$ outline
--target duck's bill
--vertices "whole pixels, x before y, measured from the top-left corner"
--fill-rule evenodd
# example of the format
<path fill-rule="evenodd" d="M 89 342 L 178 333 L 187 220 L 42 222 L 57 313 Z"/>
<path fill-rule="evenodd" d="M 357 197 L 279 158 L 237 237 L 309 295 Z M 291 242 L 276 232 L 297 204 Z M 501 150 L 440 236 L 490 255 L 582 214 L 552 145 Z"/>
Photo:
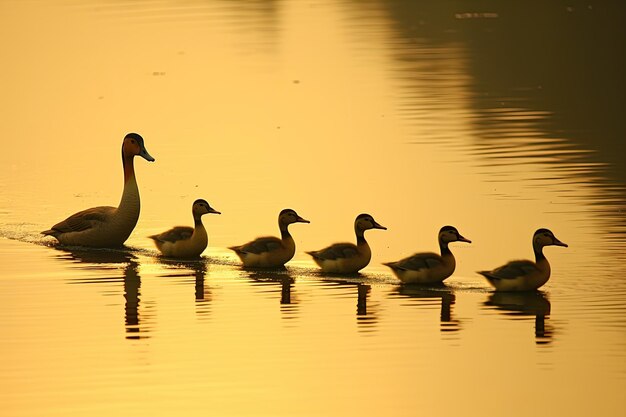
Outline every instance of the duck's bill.
<path fill-rule="evenodd" d="M 464 237 L 460 235 L 459 234 L 458 241 L 469 243 L 472 243 L 471 240 Z"/>
<path fill-rule="evenodd" d="M 306 223 L 310 223 L 310 221 L 298 216 L 297 221 L 298 222 Z"/>
<path fill-rule="evenodd" d="M 222 214 L 221 212 L 216 210 L 212 208 L 209 208 L 209 209 L 208 213 L 217 214 Z"/>
<path fill-rule="evenodd" d="M 558 239 L 554 238 L 554 240 L 553 244 L 557 246 L 568 247 L 568 245 L 567 244 L 563 242 Z"/>
<path fill-rule="evenodd" d="M 387 230 L 387 228 L 383 226 L 376 222 L 375 221 L 373 225 L 375 229 Z"/>
<path fill-rule="evenodd" d="M 152 162 L 156 161 L 155 160 L 148 152 L 145 148 L 146 147 L 142 147 L 140 152 L 139 155 L 140 156 L 148 161 Z"/>

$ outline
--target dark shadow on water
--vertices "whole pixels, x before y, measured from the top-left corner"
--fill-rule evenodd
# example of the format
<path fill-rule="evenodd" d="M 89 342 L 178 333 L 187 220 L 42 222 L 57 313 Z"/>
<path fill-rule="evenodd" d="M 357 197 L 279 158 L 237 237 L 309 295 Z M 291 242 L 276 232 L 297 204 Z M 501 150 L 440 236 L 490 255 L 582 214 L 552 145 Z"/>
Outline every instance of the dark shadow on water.
<path fill-rule="evenodd" d="M 456 301 L 456 296 L 451 288 L 444 284 L 427 286 L 412 284 L 398 285 L 390 295 L 398 295 L 414 299 L 421 300 L 420 307 L 432 305 L 432 301 L 440 300 L 440 328 L 441 332 L 445 332 L 454 333 L 460 331 L 462 327 L 460 320 L 453 317 L 452 308 Z"/>
<path fill-rule="evenodd" d="M 623 122 L 623 105 L 626 94 L 626 60 L 623 52 L 626 48 L 626 3 L 591 0 L 505 2 L 494 0 L 463 2 L 452 0 L 421 2 L 406 0 L 378 0 L 377 4 L 389 17 L 393 41 L 388 46 L 396 61 L 394 69 L 401 86 L 402 112 L 410 123 L 424 125 L 433 118 L 453 112 L 458 119 L 466 122 L 464 136 L 445 129 L 433 128 L 430 135 L 417 137 L 416 142 L 442 143 L 449 149 L 456 146 L 453 156 L 472 160 L 486 181 L 495 183 L 523 181 L 526 187 L 540 189 L 548 182 L 570 199 L 572 205 L 590 205 L 603 223 L 604 231 L 626 249 L 626 217 L 622 215 L 626 202 L 626 167 L 622 155 L 626 154 L 626 126 Z M 519 199 L 499 189 L 495 193 L 497 198 Z M 532 169 L 519 170 L 522 165 L 533 165 Z"/>
<path fill-rule="evenodd" d="M 554 334 L 554 328 L 546 321 L 550 314 L 551 310 L 551 304 L 546 294 L 539 291 L 533 291 L 529 292 L 495 292 L 489 295 L 487 301 L 483 302 L 485 307 L 494 307 L 506 317 L 513 319 L 526 316 L 535 316 L 535 339 L 537 344 L 548 344 L 552 342 Z"/>

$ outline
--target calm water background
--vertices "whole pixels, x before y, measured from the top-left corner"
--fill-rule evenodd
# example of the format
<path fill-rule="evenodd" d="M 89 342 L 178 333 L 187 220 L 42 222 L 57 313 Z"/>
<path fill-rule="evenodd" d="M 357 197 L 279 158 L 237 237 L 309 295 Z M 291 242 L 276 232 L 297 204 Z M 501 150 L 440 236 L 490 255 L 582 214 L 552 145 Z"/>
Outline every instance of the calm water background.
<path fill-rule="evenodd" d="M 624 104 L 625 95 L 626 8 L 617 2 L 531 2 L 293 1 L 1 1 L 0 6 L 1 111 L 0 139 L 0 414 L 8 416 L 213 415 L 225 416 L 466 415 L 624 415 L 626 381 L 626 184 Z M 71 251 L 55 248 L 38 233 L 75 211 L 92 206 L 118 204 L 123 182 L 119 155 L 122 136 L 131 130 L 142 134 L 156 162 L 136 161 L 143 213 L 125 251 Z M 532 256 L 530 237 L 537 227 L 548 227 L 571 247 L 545 250 L 554 270 L 550 282 L 537 294 L 495 294 L 474 270 L 492 268 L 510 259 Z M 399 259 L 416 251 L 435 250 L 437 229 L 451 223 L 475 243 L 452 245 L 459 266 L 444 288 L 403 288 L 380 262 Z M 260 272 L 242 270 L 226 247 L 266 234 L 277 234 L 276 213 L 291 206 L 312 223 L 291 227 L 299 249 L 286 271 Z M 342 279 L 322 275 L 302 251 L 353 238 L 353 218 L 367 211 L 390 230 L 368 232 L 374 259 L 360 276 Z M 190 205 L 195 198 L 205 198 L 224 215 L 204 217 L 211 240 L 203 261 L 183 263 L 160 259 L 146 236 L 177 224 L 191 224 Z"/>

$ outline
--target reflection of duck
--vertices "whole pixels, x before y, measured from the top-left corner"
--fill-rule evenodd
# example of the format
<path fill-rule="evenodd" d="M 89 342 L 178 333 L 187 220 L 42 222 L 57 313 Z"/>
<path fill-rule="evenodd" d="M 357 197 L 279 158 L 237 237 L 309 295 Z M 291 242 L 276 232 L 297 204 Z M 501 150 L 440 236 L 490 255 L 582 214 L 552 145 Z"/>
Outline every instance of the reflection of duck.
<path fill-rule="evenodd" d="M 140 339 L 140 317 L 139 312 L 141 280 L 137 268 L 138 264 L 134 261 L 130 261 L 124 269 L 124 297 L 126 301 L 125 304 L 125 322 L 127 335 L 127 339 Z"/>
<path fill-rule="evenodd" d="M 128 133 L 123 141 L 122 154 L 124 177 L 124 187 L 122 197 L 118 207 L 101 206 L 87 209 L 74 214 L 63 221 L 55 225 L 49 230 L 43 231 L 42 234 L 53 236 L 61 243 L 65 245 L 76 246 L 103 247 L 121 247 L 133 230 L 139 217 L 140 209 L 140 198 L 134 170 L 134 157 L 138 155 L 149 161 L 154 161 L 145 148 L 143 138 L 135 133 Z"/>
<path fill-rule="evenodd" d="M 530 291 L 526 292 L 495 292 L 489 295 L 488 300 L 483 304 L 486 306 L 494 306 L 499 310 L 507 314 L 517 316 L 535 316 L 535 334 L 537 338 L 545 338 L 550 339 L 553 333 L 550 329 L 546 330 L 545 319 L 550 315 L 551 309 L 551 304 L 546 295 L 539 291 Z"/>
<path fill-rule="evenodd" d="M 296 249 L 295 242 L 288 230 L 289 225 L 297 222 L 306 223 L 311 223 L 301 217 L 293 209 L 284 209 L 279 213 L 278 222 L 281 235 L 281 239 L 271 236 L 258 238 L 243 245 L 230 247 L 239 257 L 246 267 L 254 267 L 273 268 L 280 267 L 293 258 Z"/>
<path fill-rule="evenodd" d="M 159 234 L 155 235 L 149 236 L 164 256 L 178 258 L 194 258 L 199 256 L 207 246 L 208 242 L 208 236 L 205 228 L 202 222 L 201 216 L 208 213 L 221 214 L 220 212 L 212 208 L 206 200 L 198 199 L 192 204 L 192 213 L 194 220 L 194 227 L 182 226 L 178 226 Z"/>
<path fill-rule="evenodd" d="M 419 285 L 401 285 L 396 288 L 396 293 L 403 296 L 419 299 L 441 299 L 440 321 L 442 322 L 441 331 L 458 331 L 460 328 L 460 321 L 452 318 L 452 305 L 455 303 L 456 297 L 453 291 L 446 286 L 442 284 L 441 287 L 431 288 L 425 288 Z"/>
<path fill-rule="evenodd" d="M 390 267 L 396 276 L 404 283 L 413 283 L 428 284 L 440 282 L 451 276 L 455 269 L 456 263 L 454 256 L 448 246 L 449 243 L 458 241 L 470 243 L 472 242 L 461 235 L 457 229 L 451 226 L 445 226 L 440 229 L 438 239 L 441 255 L 429 252 L 415 254 L 396 262 L 383 263 L 387 266 Z"/>
<path fill-rule="evenodd" d="M 357 272 L 369 264 L 371 257 L 371 250 L 367 242 L 364 237 L 364 231 L 371 229 L 380 229 L 385 230 L 387 228 L 377 223 L 371 215 L 367 214 L 361 214 L 355 218 L 354 227 L 357 240 L 357 244 L 347 243 L 338 243 L 317 251 L 310 251 L 306 253 L 312 256 L 315 262 L 321 267 L 322 271 L 329 273 L 334 273 L 349 274 Z"/>
<path fill-rule="evenodd" d="M 55 247 L 61 253 L 60 258 L 72 260 L 78 263 L 91 264 L 109 264 L 111 265 L 127 263 L 137 258 L 132 252 L 124 250 L 100 249 L 71 249 L 60 247 Z"/>
<path fill-rule="evenodd" d="M 538 289 L 548 281 L 551 272 L 550 265 L 543 253 L 543 247 L 553 245 L 567 247 L 568 245 L 557 239 L 551 231 L 547 229 L 541 228 L 536 231 L 533 236 L 533 249 L 535 254 L 536 262 L 528 260 L 522 260 L 512 261 L 503 266 L 490 271 L 478 271 L 499 291 L 530 291 Z"/>
<path fill-rule="evenodd" d="M 139 265 L 134 254 L 130 252 L 119 250 L 101 250 L 97 249 L 87 250 L 83 249 L 79 250 L 71 250 L 56 248 L 62 252 L 61 258 L 79 263 L 82 268 L 92 271 L 101 270 L 106 271 L 110 270 L 119 271 L 119 266 L 124 264 L 123 276 L 111 278 L 111 277 L 84 278 L 74 279 L 73 282 L 83 284 L 120 282 L 123 278 L 123 284 L 125 304 L 125 325 L 128 339 L 140 339 L 139 333 L 143 330 L 140 327 L 140 316 L 139 312 L 141 279 L 137 269 Z"/>

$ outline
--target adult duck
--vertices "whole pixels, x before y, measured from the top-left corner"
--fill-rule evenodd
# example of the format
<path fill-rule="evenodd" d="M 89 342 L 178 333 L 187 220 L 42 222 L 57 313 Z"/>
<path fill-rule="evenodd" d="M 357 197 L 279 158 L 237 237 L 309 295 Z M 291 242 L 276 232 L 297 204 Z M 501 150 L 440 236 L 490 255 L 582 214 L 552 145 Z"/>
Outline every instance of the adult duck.
<path fill-rule="evenodd" d="M 281 238 L 270 236 L 260 237 L 243 245 L 228 247 L 237 254 L 245 267 L 275 268 L 285 266 L 283 265 L 294 257 L 296 247 L 295 242 L 288 229 L 289 225 L 295 223 L 311 223 L 301 217 L 293 209 L 284 209 L 279 213 L 278 222 Z"/>
<path fill-rule="evenodd" d="M 428 284 L 439 283 L 452 275 L 456 266 L 456 261 L 454 256 L 449 248 L 449 243 L 458 241 L 462 242 L 471 243 L 471 241 L 461 235 L 455 227 L 451 226 L 445 226 L 440 229 L 438 236 L 438 240 L 441 254 L 429 252 L 417 253 L 411 256 L 395 262 L 383 263 L 390 268 L 393 272 L 403 283 L 412 284 Z"/>
<path fill-rule="evenodd" d="M 568 245 L 562 242 L 549 230 L 544 228 L 540 228 L 534 233 L 532 242 L 535 255 L 535 262 L 528 260 L 516 260 L 490 271 L 479 271 L 478 273 L 482 275 L 495 287 L 496 291 L 530 291 L 538 289 L 542 286 L 549 280 L 551 272 L 550 264 L 543 253 L 543 247 L 553 245 L 557 246 L 568 247 Z"/>
<path fill-rule="evenodd" d="M 364 236 L 364 231 L 372 229 L 379 229 L 386 230 L 386 228 L 375 221 L 371 215 L 367 214 L 360 214 L 355 218 L 354 227 L 357 244 L 349 243 L 337 243 L 320 250 L 307 252 L 324 272 L 330 273 L 349 274 L 357 272 L 369 264 L 371 257 L 371 250 L 369 245 Z"/>
<path fill-rule="evenodd" d="M 122 196 L 118 207 L 100 206 L 87 209 L 79 212 L 56 224 L 50 229 L 42 232 L 42 234 L 55 237 L 61 244 L 71 246 L 81 246 L 106 248 L 122 246 L 133 230 L 138 220 L 140 212 L 140 197 L 134 170 L 134 157 L 139 156 L 151 162 L 155 160 L 148 152 L 145 147 L 143 138 L 137 133 L 129 133 L 124 138 L 122 145 L 122 157 L 124 177 L 124 186 Z"/>
<path fill-rule="evenodd" d="M 181 258 L 195 258 L 200 256 L 208 244 L 208 234 L 201 220 L 202 215 L 210 213 L 217 214 L 221 214 L 220 212 L 212 208 L 206 200 L 198 199 L 192 204 L 192 214 L 194 221 L 194 227 L 182 226 L 177 226 L 162 233 L 155 235 L 149 236 L 154 242 L 159 251 L 166 257 Z"/>

